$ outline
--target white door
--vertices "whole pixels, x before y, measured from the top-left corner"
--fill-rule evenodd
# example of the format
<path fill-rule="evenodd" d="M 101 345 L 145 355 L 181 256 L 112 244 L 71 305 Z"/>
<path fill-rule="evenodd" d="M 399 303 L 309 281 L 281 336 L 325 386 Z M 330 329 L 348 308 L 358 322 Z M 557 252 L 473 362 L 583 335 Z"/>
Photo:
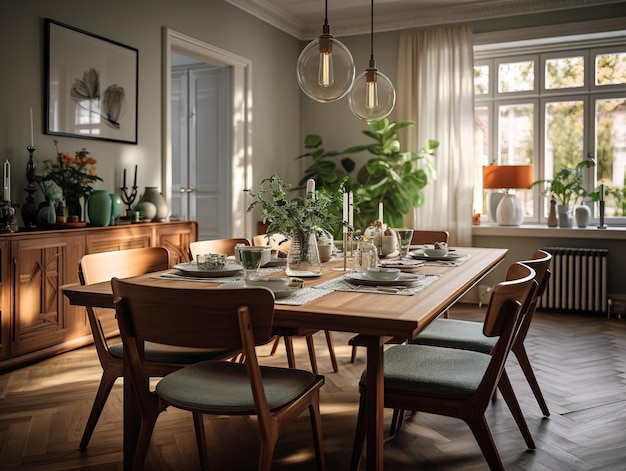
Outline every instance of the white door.
<path fill-rule="evenodd" d="M 230 237 L 231 219 L 231 156 L 230 73 L 229 67 L 198 66 L 172 66 L 171 89 L 172 135 L 172 219 L 191 220 L 199 221 L 199 240 Z"/>

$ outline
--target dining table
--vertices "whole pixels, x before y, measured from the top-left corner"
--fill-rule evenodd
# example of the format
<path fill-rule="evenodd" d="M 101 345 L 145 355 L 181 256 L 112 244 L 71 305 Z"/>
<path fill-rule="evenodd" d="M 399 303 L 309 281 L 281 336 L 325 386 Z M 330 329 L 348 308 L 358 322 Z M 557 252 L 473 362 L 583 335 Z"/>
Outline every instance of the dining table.
<path fill-rule="evenodd" d="M 367 387 L 366 404 L 366 469 L 371 470 L 383 470 L 384 348 L 389 341 L 398 342 L 412 338 L 455 303 L 499 264 L 504 260 L 508 250 L 497 248 L 455 247 L 453 252 L 463 257 L 461 263 L 450 263 L 427 260 L 411 272 L 433 278 L 433 282 L 411 295 L 395 290 L 378 290 L 376 286 L 363 289 L 328 290 L 322 295 L 302 304 L 283 304 L 276 301 L 274 319 L 274 326 L 280 329 L 290 329 L 295 333 L 312 329 L 355 333 L 352 343 L 366 348 Z M 88 285 L 66 285 L 62 291 L 72 305 L 111 308 L 115 307 L 110 281 Z M 124 376 L 124 469 L 131 468 L 140 421 L 136 400 L 130 378 Z M 203 282 L 146 274 L 132 278 L 133 281 L 153 286 L 199 289 L 218 289 L 221 283 Z M 304 279 L 304 286 L 309 288 L 318 287 L 351 274 L 341 257 L 323 264 L 322 274 L 318 277 Z M 184 309 L 184 299 L 180 306 Z"/>

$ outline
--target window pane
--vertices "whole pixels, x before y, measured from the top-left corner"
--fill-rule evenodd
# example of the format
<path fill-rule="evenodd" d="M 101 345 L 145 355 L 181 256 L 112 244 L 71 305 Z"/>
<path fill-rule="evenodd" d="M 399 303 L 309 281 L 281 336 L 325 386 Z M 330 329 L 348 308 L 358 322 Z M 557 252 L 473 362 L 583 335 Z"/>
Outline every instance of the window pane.
<path fill-rule="evenodd" d="M 534 89 L 534 61 L 523 61 L 525 62 L 507 63 L 503 63 L 498 66 L 498 91 L 502 93 L 524 91 L 530 91 Z"/>
<path fill-rule="evenodd" d="M 546 133 L 545 153 L 546 173 L 545 178 L 550 179 L 556 172 L 565 167 L 573 167 L 583 159 L 584 113 L 584 103 L 580 101 L 568 101 L 564 102 L 555 102 L 547 103 L 545 110 Z"/>
<path fill-rule="evenodd" d="M 482 166 L 490 163 L 489 152 L 489 108 L 486 106 L 476 106 L 474 116 L 474 162 L 481 162 L 476 167 L 475 181 L 480 181 L 480 184 L 474 185 L 473 202 L 474 200 L 474 210 L 486 215 L 486 207 L 483 200 L 482 177 Z"/>
<path fill-rule="evenodd" d="M 595 83 L 600 86 L 604 85 L 621 84 L 626 84 L 626 53 L 617 53 L 613 54 L 602 54 L 596 56 L 596 64 Z"/>
<path fill-rule="evenodd" d="M 489 94 L 489 65 L 482 65 L 480 66 L 474 66 L 474 88 L 475 94 Z"/>
<path fill-rule="evenodd" d="M 546 60 L 545 69 L 545 84 L 546 89 L 558 89 L 580 87 L 584 87 L 584 59 L 581 55 L 577 57 L 573 57 L 553 59 Z"/>
<path fill-rule="evenodd" d="M 514 105 L 503 105 L 499 106 L 499 119 L 498 126 L 499 132 L 498 139 L 499 147 L 498 157 L 500 165 L 525 165 L 533 163 L 533 148 L 534 130 L 533 126 L 534 118 L 534 104 L 516 104 Z"/>
<path fill-rule="evenodd" d="M 596 100 L 596 156 L 597 184 L 604 184 L 608 187 L 609 195 L 605 201 L 605 216 L 626 216 L 626 207 L 624 199 L 624 188 L 626 184 L 626 99 L 621 99 Z"/>

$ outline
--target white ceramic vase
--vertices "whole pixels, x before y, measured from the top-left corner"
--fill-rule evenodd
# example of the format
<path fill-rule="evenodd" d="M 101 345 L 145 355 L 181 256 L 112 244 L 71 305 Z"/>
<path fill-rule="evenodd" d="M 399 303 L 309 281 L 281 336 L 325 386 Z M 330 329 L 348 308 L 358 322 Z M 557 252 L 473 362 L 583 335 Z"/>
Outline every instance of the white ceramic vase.
<path fill-rule="evenodd" d="M 583 204 L 575 207 L 574 211 L 576 222 L 578 227 L 583 228 L 588 226 L 591 218 L 591 211 L 588 205 Z"/>

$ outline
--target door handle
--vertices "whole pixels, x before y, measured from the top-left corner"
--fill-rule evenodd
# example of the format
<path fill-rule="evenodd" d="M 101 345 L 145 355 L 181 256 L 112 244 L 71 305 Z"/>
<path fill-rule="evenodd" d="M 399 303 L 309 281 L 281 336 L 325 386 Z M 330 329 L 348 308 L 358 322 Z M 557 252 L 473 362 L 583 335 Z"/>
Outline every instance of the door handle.
<path fill-rule="evenodd" d="M 180 193 L 189 193 L 196 192 L 196 189 L 194 188 L 181 188 L 180 191 Z"/>

